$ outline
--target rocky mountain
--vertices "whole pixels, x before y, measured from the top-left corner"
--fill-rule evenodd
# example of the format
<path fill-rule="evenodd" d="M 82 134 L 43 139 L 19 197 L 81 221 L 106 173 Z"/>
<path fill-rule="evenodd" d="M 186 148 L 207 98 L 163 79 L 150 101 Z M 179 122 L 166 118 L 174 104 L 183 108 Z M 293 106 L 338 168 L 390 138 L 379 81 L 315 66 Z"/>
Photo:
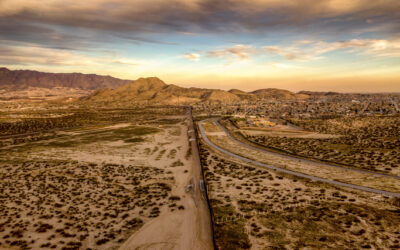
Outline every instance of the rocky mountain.
<path fill-rule="evenodd" d="M 84 101 L 109 103 L 118 101 L 120 103 L 149 103 L 147 102 L 166 104 L 184 104 L 208 101 L 215 101 L 219 100 L 224 101 L 236 101 L 241 100 L 237 96 L 221 90 L 215 90 L 196 88 L 185 88 L 174 85 L 168 85 L 156 77 L 150 77 L 148 78 L 140 78 L 127 84 L 115 89 L 110 89 L 100 90 L 94 93 L 89 97 L 84 99 Z"/>
<path fill-rule="evenodd" d="M 130 80 L 123 80 L 109 76 L 103 76 L 92 74 L 70 73 L 49 73 L 27 70 L 10 70 L 6 68 L 0 68 L 0 88 L 12 91 L 19 90 L 25 90 L 29 88 L 53 88 L 60 87 L 77 89 L 88 90 L 93 90 L 107 88 L 115 88 L 131 82 Z"/>
<path fill-rule="evenodd" d="M 252 101 L 271 99 L 281 99 L 290 100 L 308 98 L 307 94 L 297 94 L 286 90 L 274 89 L 262 89 L 251 92 L 247 92 L 236 89 L 228 91 L 215 89 L 193 88 L 186 88 L 171 84 L 167 84 L 156 77 L 140 78 L 134 81 L 128 80 L 123 80 L 109 76 L 104 76 L 92 74 L 70 73 L 46 73 L 28 70 L 10 70 L 6 68 L 0 68 L 0 100 L 22 99 L 47 100 L 52 100 L 64 98 L 71 99 L 70 97 L 79 98 L 84 102 L 122 105 L 134 103 L 165 104 L 179 105 L 206 102 L 233 103 L 245 100 Z"/>
<path fill-rule="evenodd" d="M 297 94 L 286 90 L 271 88 L 267 88 L 269 89 L 262 89 L 256 90 L 250 93 L 256 96 L 260 99 L 281 99 L 288 100 L 299 99 L 303 99 L 308 98 L 308 95 L 302 94 Z"/>
<path fill-rule="evenodd" d="M 253 94 L 240 90 L 236 89 L 232 89 L 228 91 L 228 92 L 237 96 L 242 100 L 248 100 L 250 101 L 256 99 L 256 95 L 255 97 Z"/>
<path fill-rule="evenodd" d="M 203 102 L 209 102 L 232 103 L 244 100 L 250 100 L 255 101 L 263 99 L 283 99 L 287 100 L 307 98 L 309 96 L 302 94 L 296 94 L 286 90 L 274 89 L 264 89 L 251 92 L 246 92 L 239 90 L 232 90 L 228 91 L 213 89 L 191 88 L 184 88 L 172 84 L 170 85 L 166 84 L 161 80 L 155 77 L 151 77 L 149 78 L 140 78 L 127 84 L 115 89 L 106 89 L 97 91 L 91 95 L 83 99 L 84 102 L 107 103 L 113 103 L 117 102 L 120 104 L 141 103 L 174 104 L 189 104 Z"/>

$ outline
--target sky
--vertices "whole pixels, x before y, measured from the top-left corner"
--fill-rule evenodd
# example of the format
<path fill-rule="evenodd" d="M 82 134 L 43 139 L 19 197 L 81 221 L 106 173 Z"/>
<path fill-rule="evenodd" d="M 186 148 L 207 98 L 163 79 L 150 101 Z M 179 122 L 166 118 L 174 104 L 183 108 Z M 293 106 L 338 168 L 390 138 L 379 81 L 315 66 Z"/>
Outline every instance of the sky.
<path fill-rule="evenodd" d="M 0 65 L 12 69 L 29 69 L 50 72 L 73 72 L 92 73 L 133 80 L 142 77 L 156 76 L 168 83 L 186 87 L 190 86 L 226 89 L 236 88 L 248 91 L 263 88 L 280 88 L 295 91 L 303 90 L 353 92 L 400 92 L 400 0 L 190 0 L 0 0 Z"/>

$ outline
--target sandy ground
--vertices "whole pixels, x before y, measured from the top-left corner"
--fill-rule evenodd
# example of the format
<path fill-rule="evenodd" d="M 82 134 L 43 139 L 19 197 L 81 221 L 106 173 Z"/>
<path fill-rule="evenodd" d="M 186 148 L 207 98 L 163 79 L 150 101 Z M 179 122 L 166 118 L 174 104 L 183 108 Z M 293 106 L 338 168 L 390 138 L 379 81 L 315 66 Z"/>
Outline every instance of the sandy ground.
<path fill-rule="evenodd" d="M 167 213 L 159 217 L 148 223 L 137 232 L 130 237 L 120 248 L 124 250 L 137 249 L 212 249 L 212 243 L 211 232 L 209 226 L 209 219 L 207 215 L 208 212 L 204 198 L 200 193 L 199 187 L 195 185 L 193 190 L 186 193 L 186 186 L 199 179 L 198 164 L 194 158 L 198 155 L 192 154 L 187 160 L 182 152 L 187 152 L 188 148 L 187 138 L 188 130 L 186 126 L 182 126 L 182 135 L 179 140 L 174 142 L 182 146 L 181 154 L 176 157 L 184 160 L 185 165 L 189 167 L 189 173 L 186 175 L 175 173 L 176 181 L 173 190 L 173 194 L 182 197 L 182 203 L 185 207 L 184 211 L 180 213 Z"/>
<path fill-rule="evenodd" d="M 51 161 L 56 162 L 60 160 L 68 162 L 67 166 L 41 164 L 29 173 L 29 178 L 38 174 L 44 174 L 50 178 L 61 178 L 67 173 L 71 176 L 71 182 L 75 183 L 72 178 L 98 178 L 98 171 L 106 164 L 116 164 L 121 167 L 121 171 L 126 171 L 130 165 L 141 171 L 137 174 L 145 177 L 140 184 L 146 186 L 163 182 L 171 188 L 167 197 L 163 199 L 155 198 L 158 191 L 151 197 L 148 193 L 139 199 L 147 197 L 146 206 L 135 205 L 133 210 L 127 211 L 129 216 L 125 219 L 121 219 L 122 213 L 114 219 L 120 224 L 113 224 L 112 220 L 102 221 L 115 232 L 122 229 L 124 234 L 117 235 L 115 239 L 100 245 L 96 243 L 102 236 L 102 228 L 93 227 L 99 218 L 88 217 L 93 223 L 89 223 L 87 237 L 82 243 L 82 247 L 88 247 L 94 249 L 114 249 L 117 245 L 124 249 L 212 249 L 212 237 L 208 212 L 205 201 L 200 192 L 198 184 L 193 189 L 186 192 L 186 187 L 191 183 L 198 183 L 200 170 L 198 163 L 198 156 L 194 152 L 188 154 L 189 149 L 188 130 L 189 121 L 187 120 L 177 124 L 160 124 L 153 126 L 161 130 L 157 133 L 140 136 L 144 141 L 132 143 L 127 143 L 122 140 L 110 140 L 104 139 L 115 129 L 128 128 L 131 124 L 124 123 L 100 129 L 95 131 L 107 130 L 105 134 L 95 134 L 97 139 L 90 143 L 81 143 L 71 146 L 49 146 L 48 143 L 57 141 L 57 139 L 12 147 L 8 147 L 10 153 L 1 155 L 2 161 Z M 36 221 L 40 221 L 41 212 L 52 213 L 53 207 L 48 206 L 36 209 L 26 218 L 31 220 L 32 224 L 23 230 L 22 239 L 34 237 L 35 241 L 32 246 L 34 249 L 48 243 L 57 249 L 61 249 L 64 243 L 58 243 L 63 239 L 60 235 L 55 238 L 46 238 L 52 233 L 57 236 L 56 229 L 65 226 L 68 221 L 56 221 L 52 219 L 47 222 L 55 226 L 46 233 L 37 233 L 32 225 Z M 130 182 L 127 175 L 120 175 L 118 167 L 113 174 L 103 178 L 101 184 L 111 188 L 124 186 L 126 192 L 134 193 L 137 187 Z M 58 141 L 73 140 L 78 141 L 95 130 L 84 130 L 65 135 Z M 129 230 L 120 227 L 127 221 L 135 218 L 143 220 L 143 225 Z M 103 213 L 109 212 L 107 206 L 119 206 L 118 201 L 110 204 L 110 200 L 99 205 L 91 205 L 94 210 Z M 25 182 L 22 174 L 20 179 L 16 176 L 16 185 L 21 192 L 26 194 Z M 12 233 L 13 227 L 12 222 L 0 233 L 0 237 Z M 29 211 L 25 208 L 30 201 L 22 198 L 18 209 Z M 11 244 L 13 235 L 6 240 L 0 239 L 0 247 Z M 159 207 L 160 213 L 156 216 L 149 216 L 151 208 Z M 83 195 L 89 192 L 84 184 L 78 184 Z M 14 211 L 13 206 L 10 201 L 4 208 Z M 102 192 L 101 186 L 96 186 L 96 196 Z M 98 199 L 108 199 L 106 190 Z M 180 197 L 176 202 L 171 201 L 170 196 Z M 156 172 L 146 174 L 147 167 Z M 87 164 L 95 164 L 95 167 L 87 168 Z M 82 173 L 81 168 L 86 168 L 88 172 Z M 68 193 L 74 200 L 77 195 Z M 25 197 L 35 199 L 35 195 Z M 79 205 L 76 209 L 85 209 Z M 70 229 L 73 233 L 75 224 Z M 16 172 L 20 171 L 15 164 Z M 8 173 L 0 171 L 0 175 Z M 132 200 L 133 204 L 139 200 Z M 62 185 L 56 182 L 55 186 Z M 117 189 L 112 191 L 118 193 Z M 11 212 L 6 212 L 11 216 Z M 80 221 L 84 223 L 89 221 Z"/>
<path fill-rule="evenodd" d="M 395 207 L 386 199 L 381 196 L 309 181 L 278 173 L 238 161 L 204 146 L 207 152 L 204 156 L 207 160 L 206 172 L 208 177 L 210 199 L 215 200 L 214 207 L 231 207 L 235 210 L 236 216 L 229 213 L 219 213 L 215 215 L 216 224 L 217 245 L 224 249 L 235 249 L 240 247 L 232 247 L 240 236 L 241 242 L 247 238 L 251 249 L 357 249 L 363 246 L 371 245 L 371 249 L 384 249 L 398 245 L 398 231 L 396 226 L 400 218 L 396 213 L 388 213 L 388 211 L 397 211 Z M 245 232 L 232 237 L 229 230 Z M 344 224 L 349 220 L 354 220 L 359 223 Z M 320 219 L 317 215 L 318 211 L 323 211 Z M 233 229 L 231 224 L 239 225 L 244 224 Z M 366 232 L 361 237 L 357 232 Z M 321 241 L 322 237 L 326 237 L 327 241 Z M 387 217 L 376 214 L 385 214 Z"/>

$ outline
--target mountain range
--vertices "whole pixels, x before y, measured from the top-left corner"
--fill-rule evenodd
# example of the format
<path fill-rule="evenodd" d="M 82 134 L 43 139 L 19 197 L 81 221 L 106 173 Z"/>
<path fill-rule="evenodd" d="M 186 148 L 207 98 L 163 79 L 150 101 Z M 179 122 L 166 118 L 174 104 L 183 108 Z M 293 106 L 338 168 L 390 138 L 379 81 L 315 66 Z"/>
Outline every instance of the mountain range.
<path fill-rule="evenodd" d="M 29 92 L 32 88 L 36 88 L 36 92 L 53 90 L 58 90 L 62 88 L 81 90 L 85 90 L 87 94 L 81 96 L 80 101 L 91 103 L 117 103 L 120 105 L 134 103 L 169 104 L 189 104 L 203 102 L 233 103 L 244 100 L 249 100 L 253 101 L 269 99 L 282 99 L 286 100 L 305 99 L 310 96 L 304 93 L 298 94 L 285 90 L 269 88 L 256 90 L 251 92 L 247 92 L 235 89 L 227 91 L 216 89 L 194 88 L 186 88 L 171 84 L 166 84 L 157 77 L 141 78 L 134 81 L 130 80 L 123 80 L 109 76 L 103 76 L 91 74 L 71 73 L 45 73 L 36 71 L 24 70 L 10 70 L 6 68 L 0 68 L 0 90 L 7 90 L 16 92 L 21 91 Z"/>
<path fill-rule="evenodd" d="M 246 92 L 234 89 L 229 91 L 226 91 L 217 89 L 191 88 L 186 88 L 164 83 L 163 81 L 156 77 L 152 77 L 148 78 L 140 78 L 137 80 L 114 89 L 107 89 L 99 90 L 83 99 L 88 102 L 94 102 L 111 103 L 115 102 L 124 103 L 148 103 L 171 104 L 187 104 L 203 102 L 210 102 L 231 103 L 246 100 L 251 100 L 253 101 L 267 99 L 283 99 L 287 100 L 308 98 L 310 96 L 303 94 L 297 94 L 287 90 L 273 89 L 262 89 L 251 92 Z"/>
<path fill-rule="evenodd" d="M 29 70 L 10 70 L 4 67 L 0 69 L 0 88 L 14 91 L 17 90 L 24 90 L 30 87 L 45 88 L 66 87 L 87 90 L 93 90 L 105 88 L 115 88 L 131 82 L 131 80 L 123 80 L 109 76 L 102 76 L 94 74 L 70 73 L 47 73 Z"/>

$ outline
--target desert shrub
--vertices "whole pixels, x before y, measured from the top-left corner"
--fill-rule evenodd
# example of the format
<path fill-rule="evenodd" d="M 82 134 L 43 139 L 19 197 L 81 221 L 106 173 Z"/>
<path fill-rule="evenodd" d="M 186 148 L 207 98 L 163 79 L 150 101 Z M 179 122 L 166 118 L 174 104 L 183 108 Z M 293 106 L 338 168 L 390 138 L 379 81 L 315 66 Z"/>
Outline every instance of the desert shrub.
<path fill-rule="evenodd" d="M 98 245 L 102 245 L 108 242 L 109 240 L 110 239 L 103 238 L 101 239 L 96 241 L 97 246 Z"/>
<path fill-rule="evenodd" d="M 224 221 L 223 218 L 228 218 L 236 214 L 233 206 L 229 204 L 224 206 L 213 206 L 214 218 L 220 218 L 223 220 L 217 222 L 214 229 L 216 242 L 218 249 L 251 249 L 251 243 L 245 229 L 245 220 L 242 218 L 237 218 L 234 220 L 228 220 Z"/>
<path fill-rule="evenodd" d="M 123 141 L 126 143 L 133 143 L 146 141 L 141 137 L 134 137 L 136 138 L 126 139 Z"/>
<path fill-rule="evenodd" d="M 125 136 L 134 135 L 138 136 L 145 135 L 159 132 L 160 130 L 156 128 L 148 127 L 125 127 L 127 128 L 122 128 L 114 130 L 113 133 L 119 135 L 127 135 Z"/>
<path fill-rule="evenodd" d="M 179 196 L 171 196 L 170 195 L 169 200 L 173 201 L 177 201 L 181 199 L 180 198 Z"/>
<path fill-rule="evenodd" d="M 392 204 L 398 207 L 400 207 L 400 198 L 396 197 L 392 199 Z"/>
<path fill-rule="evenodd" d="M 49 224 L 45 223 L 42 224 L 42 222 L 36 230 L 36 232 L 42 233 L 47 232 L 47 230 L 53 229 L 53 226 Z"/>

